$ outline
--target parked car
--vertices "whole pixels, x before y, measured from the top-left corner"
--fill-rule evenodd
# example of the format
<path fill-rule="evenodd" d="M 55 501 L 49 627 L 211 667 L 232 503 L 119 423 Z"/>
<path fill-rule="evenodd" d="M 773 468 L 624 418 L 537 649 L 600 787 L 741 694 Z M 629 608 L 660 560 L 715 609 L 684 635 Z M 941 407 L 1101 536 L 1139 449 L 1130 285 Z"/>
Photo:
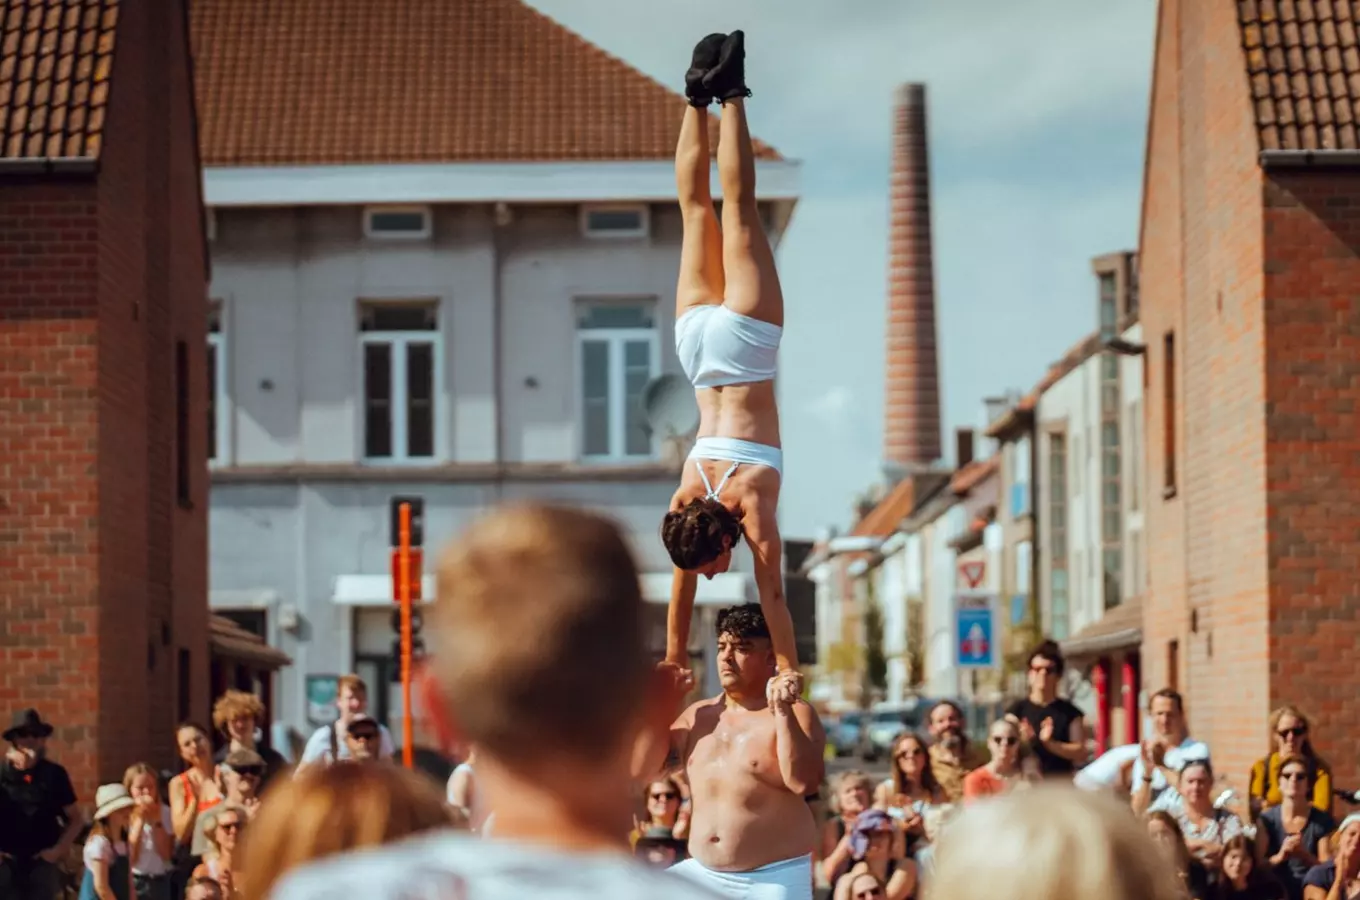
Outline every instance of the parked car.
<path fill-rule="evenodd" d="M 865 738 L 862 756 L 867 761 L 873 761 L 888 753 L 894 740 L 904 731 L 922 731 L 926 725 L 924 718 L 933 703 L 923 698 L 914 698 L 903 703 L 877 704 L 871 712 L 865 727 Z"/>
<path fill-rule="evenodd" d="M 844 757 L 862 753 L 865 739 L 865 713 L 857 711 L 850 711 L 840 715 L 827 724 L 827 740 L 836 757 Z"/>

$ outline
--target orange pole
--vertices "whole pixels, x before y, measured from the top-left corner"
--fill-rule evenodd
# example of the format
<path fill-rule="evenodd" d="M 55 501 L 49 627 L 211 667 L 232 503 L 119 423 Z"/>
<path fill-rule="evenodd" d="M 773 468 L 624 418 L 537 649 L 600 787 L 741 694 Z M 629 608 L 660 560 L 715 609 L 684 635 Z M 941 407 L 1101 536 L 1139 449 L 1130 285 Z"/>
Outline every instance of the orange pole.
<path fill-rule="evenodd" d="M 403 742 L 403 765 L 409 769 L 414 767 L 413 746 L 412 681 L 412 628 L 411 551 L 411 509 L 409 504 L 403 502 L 399 509 L 398 587 L 401 616 L 400 653 L 400 668 L 403 714 L 402 728 Z"/>

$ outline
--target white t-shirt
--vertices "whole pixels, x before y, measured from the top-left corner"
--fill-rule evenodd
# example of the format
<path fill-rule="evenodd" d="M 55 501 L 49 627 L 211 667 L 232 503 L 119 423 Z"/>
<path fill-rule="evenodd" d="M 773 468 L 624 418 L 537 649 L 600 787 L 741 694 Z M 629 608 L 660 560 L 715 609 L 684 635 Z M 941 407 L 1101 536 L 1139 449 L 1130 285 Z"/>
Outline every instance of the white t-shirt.
<path fill-rule="evenodd" d="M 1112 748 L 1091 762 L 1076 773 L 1073 780 L 1075 786 L 1084 790 L 1095 791 L 1114 788 L 1119 783 L 1121 769 L 1127 764 L 1138 759 L 1141 749 L 1140 744 L 1131 744 Z"/>
<path fill-rule="evenodd" d="M 1187 736 L 1179 746 L 1166 749 L 1163 766 L 1177 772 L 1190 760 L 1211 758 L 1207 744 Z M 1153 770 L 1152 777 L 1150 800 L 1158 800 L 1164 792 L 1171 792 L 1159 808 L 1174 812 L 1180 808 L 1181 798 L 1175 786 L 1169 784 L 1159 768 Z M 1141 757 L 1135 761 L 1133 769 L 1131 793 L 1136 793 L 1141 786 L 1144 772 Z"/>
<path fill-rule="evenodd" d="M 170 861 L 161 859 L 156 849 L 152 829 L 144 827 L 141 833 L 137 858 L 132 868 L 133 872 L 140 875 L 157 876 L 166 874 L 169 870 Z M 162 804 L 162 824 L 166 834 L 172 837 L 174 833 L 170 807 Z"/>
<path fill-rule="evenodd" d="M 339 727 L 337 722 L 317 729 L 309 738 L 298 763 L 309 764 L 321 761 L 331 762 L 332 730 Z M 380 725 L 380 757 L 389 758 L 396 752 L 390 732 L 386 726 Z M 338 759 L 349 759 L 350 753 L 342 734 L 336 734 L 336 744 Z"/>
<path fill-rule="evenodd" d="M 717 896 L 666 872 L 649 868 L 625 854 L 615 853 L 568 854 L 547 847 L 477 838 L 464 833 L 443 832 L 400 843 L 317 861 L 285 875 L 270 895 L 270 900 L 332 900 L 337 897 L 362 895 L 366 900 L 608 900 L 718 900 Z"/>
<path fill-rule="evenodd" d="M 83 859 L 85 867 L 92 870 L 96 862 L 102 862 L 111 866 L 116 861 L 118 857 L 127 855 L 128 849 L 124 842 L 113 842 L 105 835 L 95 835 L 86 840 L 83 850 Z"/>

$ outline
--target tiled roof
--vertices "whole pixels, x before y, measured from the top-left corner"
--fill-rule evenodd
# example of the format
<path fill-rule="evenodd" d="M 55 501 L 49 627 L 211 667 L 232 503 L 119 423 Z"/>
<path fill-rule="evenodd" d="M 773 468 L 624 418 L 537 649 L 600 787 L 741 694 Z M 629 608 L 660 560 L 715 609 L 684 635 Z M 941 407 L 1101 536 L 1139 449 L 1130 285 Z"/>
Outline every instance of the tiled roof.
<path fill-rule="evenodd" d="M 990 476 L 995 474 L 998 470 L 998 458 L 994 456 L 983 460 L 975 460 L 957 470 L 951 481 L 951 489 L 955 494 L 962 495 L 967 493 Z"/>
<path fill-rule="evenodd" d="M 517 0 L 191 0 L 191 21 L 203 164 L 210 166 L 577 160 L 655 160 L 672 158 L 685 104 L 681 96 Z M 758 143 L 758 156 L 779 159 L 774 149 Z M 674 60 L 677 85 L 689 61 Z"/>
<path fill-rule="evenodd" d="M 915 499 L 915 480 L 910 477 L 902 479 L 874 508 L 857 523 L 852 532 L 856 536 L 867 536 L 886 537 L 894 533 L 898 526 L 913 510 Z"/>
<path fill-rule="evenodd" d="M 100 149 L 120 0 L 0 0 L 0 159 L 98 159 Z"/>
<path fill-rule="evenodd" d="M 1101 618 L 1085 627 L 1074 636 L 1061 642 L 1063 652 L 1070 657 L 1136 647 L 1140 645 L 1143 620 L 1142 601 L 1140 597 L 1127 598 L 1119 605 L 1105 611 Z"/>
<path fill-rule="evenodd" d="M 1052 364 L 1036 386 L 1012 407 L 1004 412 L 986 427 L 984 434 L 989 437 L 1001 438 L 1013 433 L 1017 425 L 1023 424 L 1020 417 L 1033 413 L 1042 394 L 1089 359 L 1100 350 L 1102 345 L 1099 333 L 1095 332 L 1084 337 L 1071 347 L 1058 362 Z"/>
<path fill-rule="evenodd" d="M 1238 0 L 1238 17 L 1262 150 L 1352 150 L 1360 148 L 1360 48 L 1356 23 L 1360 18 L 1360 0 Z"/>

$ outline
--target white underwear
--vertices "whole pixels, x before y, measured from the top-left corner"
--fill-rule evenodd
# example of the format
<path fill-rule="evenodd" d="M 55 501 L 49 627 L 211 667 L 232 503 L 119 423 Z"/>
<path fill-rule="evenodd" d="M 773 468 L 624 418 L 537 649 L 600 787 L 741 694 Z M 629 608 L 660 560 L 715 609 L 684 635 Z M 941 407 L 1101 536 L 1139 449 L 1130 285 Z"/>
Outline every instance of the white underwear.
<path fill-rule="evenodd" d="M 733 469 L 740 464 L 763 466 L 771 468 L 782 475 L 783 454 L 781 448 L 733 438 L 713 436 L 698 437 L 689 455 L 690 460 L 710 460 L 727 461 L 734 464 Z M 710 496 L 716 498 L 726 480 L 725 476 L 716 489 L 710 488 Z"/>
<path fill-rule="evenodd" d="M 733 312 L 724 305 L 711 304 L 693 307 L 680 316 L 675 325 L 676 351 L 682 367 L 694 388 L 713 388 L 736 384 L 772 381 L 776 376 L 777 359 L 782 333 L 782 327 Z"/>
<path fill-rule="evenodd" d="M 692 857 L 672 867 L 668 871 L 729 900 L 813 900 L 813 873 L 811 856 L 807 855 L 767 865 L 747 872 L 724 872 L 708 869 Z"/>

